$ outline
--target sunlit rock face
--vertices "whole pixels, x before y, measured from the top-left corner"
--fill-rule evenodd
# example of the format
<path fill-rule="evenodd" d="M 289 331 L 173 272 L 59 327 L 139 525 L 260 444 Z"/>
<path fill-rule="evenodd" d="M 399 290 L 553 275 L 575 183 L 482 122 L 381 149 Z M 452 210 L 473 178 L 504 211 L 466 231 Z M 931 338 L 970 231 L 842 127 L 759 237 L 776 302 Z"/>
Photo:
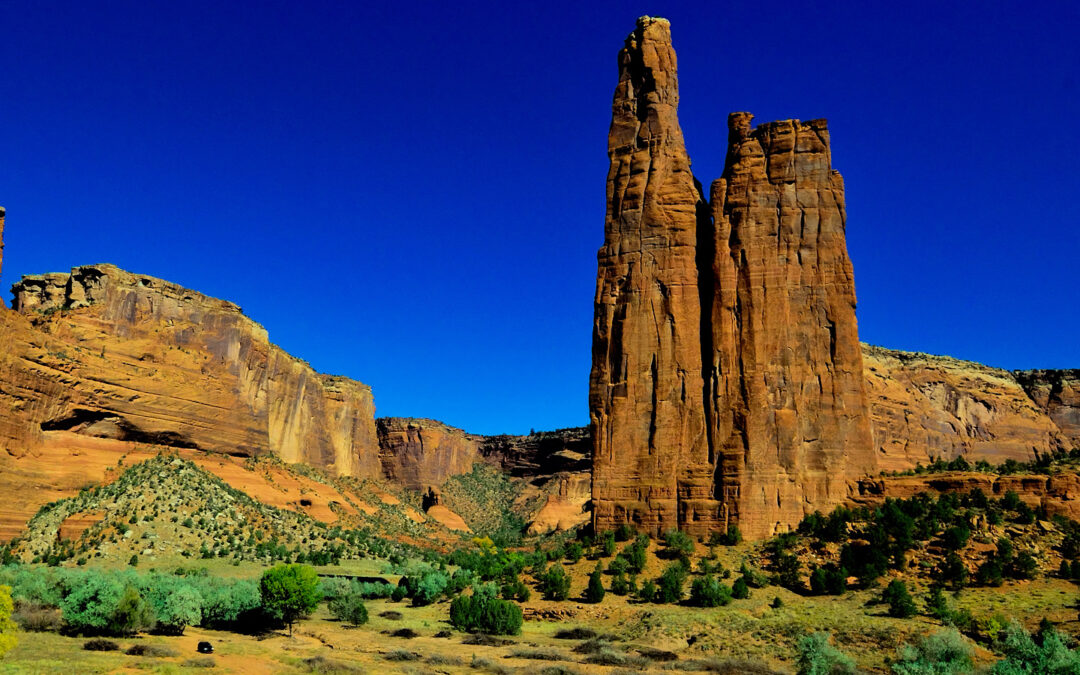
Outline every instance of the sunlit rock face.
<path fill-rule="evenodd" d="M 677 118 L 678 84 L 670 27 L 667 21 L 644 17 L 621 50 L 610 134 L 605 242 L 599 253 L 590 401 L 594 449 L 593 482 L 594 523 L 600 530 L 628 521 L 655 533 L 674 526 L 699 535 L 737 523 L 747 536 L 758 537 L 793 526 L 807 511 L 839 503 L 849 495 L 856 479 L 875 468 L 856 323 L 853 272 L 846 250 L 843 183 L 831 166 L 828 132 L 824 120 L 776 122 L 752 128 L 746 112 L 731 115 L 726 168 L 706 199 L 692 173 Z"/>
<path fill-rule="evenodd" d="M 13 287 L 13 312 L 7 312 L 0 335 L 5 347 L 0 366 L 0 380 L 7 409 L 0 417 L 0 447 L 15 455 L 29 452 L 51 431 L 248 456 L 274 454 L 289 463 L 306 463 L 340 475 L 375 476 L 379 474 L 378 444 L 374 423 L 374 404 L 369 386 L 344 378 L 322 375 L 269 342 L 265 329 L 242 314 L 239 307 L 152 277 L 128 273 L 108 264 L 79 267 L 69 273 L 26 277 Z"/>

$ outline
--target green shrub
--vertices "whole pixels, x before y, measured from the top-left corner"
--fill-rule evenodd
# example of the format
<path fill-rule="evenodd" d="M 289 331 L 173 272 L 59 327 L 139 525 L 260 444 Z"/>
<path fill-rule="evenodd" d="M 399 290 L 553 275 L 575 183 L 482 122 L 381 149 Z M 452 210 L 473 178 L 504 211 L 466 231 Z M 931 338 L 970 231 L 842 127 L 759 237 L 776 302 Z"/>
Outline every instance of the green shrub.
<path fill-rule="evenodd" d="M 683 599 L 685 582 L 689 573 L 681 560 L 668 565 L 657 580 L 657 588 L 653 601 L 659 603 L 678 603 Z"/>
<path fill-rule="evenodd" d="M 545 600 L 562 601 L 567 599 L 570 593 L 571 579 L 564 569 L 561 565 L 554 565 L 540 578 L 540 589 Z"/>
<path fill-rule="evenodd" d="M 1017 675 L 1033 673 L 1052 675 L 1069 675 L 1080 672 L 1080 651 L 1069 649 L 1064 636 L 1051 628 L 1040 632 L 1037 640 L 1017 622 L 1012 621 L 1005 627 L 997 641 L 997 647 L 1004 657 L 989 670 L 995 675 Z"/>
<path fill-rule="evenodd" d="M 219 579 L 211 579 L 200 585 L 200 592 L 203 596 L 202 625 L 212 629 L 235 628 L 242 624 L 251 629 L 257 618 L 261 619 L 261 597 L 259 585 L 255 580 L 240 580 L 230 581 Z"/>
<path fill-rule="evenodd" d="M 60 605 L 65 622 L 73 632 L 88 634 L 113 634 L 113 621 L 125 590 L 120 583 L 111 577 L 97 572 L 87 573 L 83 580 L 61 601 Z"/>
<path fill-rule="evenodd" d="M 628 571 L 632 574 L 640 574 L 644 569 L 647 563 L 647 539 L 644 540 L 640 537 L 625 548 L 622 554 L 626 559 L 628 566 Z"/>
<path fill-rule="evenodd" d="M 688 556 L 693 553 L 695 546 L 694 540 L 687 534 L 678 530 L 672 529 L 664 533 L 664 546 L 665 544 L 664 556 L 670 558 L 678 558 L 682 556 Z"/>
<path fill-rule="evenodd" d="M 744 599 L 748 598 L 750 594 L 749 587 L 745 577 L 739 577 L 734 583 L 732 587 L 732 598 L 737 599 Z"/>
<path fill-rule="evenodd" d="M 828 633 L 820 632 L 801 637 L 797 643 L 798 658 L 796 666 L 798 675 L 839 675 L 855 672 L 854 663 L 851 658 L 844 654 L 829 643 L 830 637 Z"/>
<path fill-rule="evenodd" d="M 956 629 L 950 628 L 922 638 L 914 646 L 904 645 L 898 651 L 897 659 L 892 665 L 892 672 L 896 675 L 957 675 L 971 672 L 973 668 L 973 648 Z"/>
<path fill-rule="evenodd" d="M 589 603 L 599 603 L 603 601 L 605 594 L 605 589 L 603 585 L 602 572 L 602 567 L 598 564 L 594 571 L 590 574 L 588 584 L 584 594 L 584 600 Z"/>
<path fill-rule="evenodd" d="M 690 604 L 699 607 L 715 607 L 729 604 L 733 596 L 733 589 L 721 583 L 711 575 L 705 575 L 694 580 L 691 585 L 690 598 Z"/>
<path fill-rule="evenodd" d="M 411 593 L 413 606 L 424 606 L 432 604 L 441 597 L 444 591 L 449 584 L 450 578 L 446 573 L 436 570 L 428 570 L 416 582 L 415 590 Z"/>
<path fill-rule="evenodd" d="M 287 624 L 291 635 L 293 624 L 299 619 L 307 616 L 316 609 L 321 598 L 318 586 L 318 578 L 313 568 L 299 564 L 277 565 L 265 571 L 260 580 L 260 590 L 263 608 L 270 616 Z"/>
<path fill-rule="evenodd" d="M 358 593 L 350 592 L 333 599 L 329 604 L 329 609 L 333 617 L 354 626 L 359 626 L 368 622 L 368 611 L 363 601 L 363 597 Z"/>
<path fill-rule="evenodd" d="M 487 593 L 475 593 L 471 595 L 462 595 L 452 600 L 450 608 L 450 620 L 452 625 L 459 630 L 470 632 L 479 632 L 497 635 L 514 635 L 519 633 L 523 620 L 522 610 L 517 604 L 496 598 Z"/>
<path fill-rule="evenodd" d="M 883 592 L 881 599 L 889 605 L 888 612 L 890 616 L 898 618 L 908 618 L 912 616 L 916 613 L 916 608 L 913 600 L 908 591 L 904 582 L 900 580 L 892 580 Z"/>
<path fill-rule="evenodd" d="M 651 580 L 646 580 L 639 589 L 637 593 L 639 599 L 644 602 L 654 602 L 657 595 L 657 588 L 655 583 Z"/>
<path fill-rule="evenodd" d="M 174 583 L 155 588 L 149 594 L 149 605 L 157 624 L 158 630 L 166 634 L 181 635 L 187 625 L 199 625 L 202 620 L 203 597 L 192 585 Z"/>

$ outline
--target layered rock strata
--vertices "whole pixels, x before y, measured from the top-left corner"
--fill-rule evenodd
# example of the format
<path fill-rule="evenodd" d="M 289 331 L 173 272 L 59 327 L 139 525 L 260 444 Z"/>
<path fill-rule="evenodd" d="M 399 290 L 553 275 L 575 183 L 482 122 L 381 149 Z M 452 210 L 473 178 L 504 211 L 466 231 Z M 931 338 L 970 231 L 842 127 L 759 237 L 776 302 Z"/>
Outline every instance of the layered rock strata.
<path fill-rule="evenodd" d="M 0 448 L 16 455 L 34 451 L 50 432 L 69 432 L 87 436 L 250 456 L 272 453 L 288 463 L 306 463 L 340 475 L 375 476 L 380 473 L 371 388 L 350 379 L 319 374 L 269 342 L 266 331 L 233 305 L 155 278 L 127 273 L 109 265 L 77 267 L 70 273 L 26 277 L 13 287 L 15 313 L 7 313 L 0 334 L 4 349 L 0 362 Z"/>
<path fill-rule="evenodd" d="M 667 21 L 644 17 L 621 50 L 610 134 L 605 242 L 599 253 L 589 405 L 594 442 L 593 479 L 594 523 L 601 530 L 626 521 L 656 533 L 675 526 L 698 535 L 737 523 L 748 537 L 761 537 L 796 524 L 806 511 L 837 504 L 848 496 L 856 479 L 875 467 L 863 385 L 852 270 L 844 239 L 845 218 L 842 179 L 832 170 L 826 122 L 789 120 L 751 128 L 749 113 L 731 115 L 727 165 L 706 202 L 692 173 L 676 115 L 678 96 L 676 62 Z"/>
<path fill-rule="evenodd" d="M 482 438 L 434 420 L 415 418 L 386 417 L 375 420 L 379 446 L 379 456 L 382 473 L 385 477 L 410 489 L 421 491 L 441 486 L 450 476 L 468 473 L 481 458 L 479 450 Z"/>
<path fill-rule="evenodd" d="M 1015 372 L 1014 376 L 1030 397 L 1050 418 L 1062 433 L 1072 448 L 1080 449 L 1080 370 L 1075 369 L 1067 370 L 1036 370 Z"/>
<path fill-rule="evenodd" d="M 864 373 L 874 445 L 881 470 L 900 471 L 938 459 L 947 460 L 962 456 L 972 460 L 983 459 L 995 464 L 1010 459 L 1026 461 L 1067 449 L 1074 443 L 1062 430 L 1050 409 L 1057 412 L 1061 421 L 1067 421 L 1067 410 L 1051 405 L 1053 385 L 1035 385 L 1036 377 L 1025 380 L 1024 375 L 948 357 L 899 351 L 863 345 Z"/>

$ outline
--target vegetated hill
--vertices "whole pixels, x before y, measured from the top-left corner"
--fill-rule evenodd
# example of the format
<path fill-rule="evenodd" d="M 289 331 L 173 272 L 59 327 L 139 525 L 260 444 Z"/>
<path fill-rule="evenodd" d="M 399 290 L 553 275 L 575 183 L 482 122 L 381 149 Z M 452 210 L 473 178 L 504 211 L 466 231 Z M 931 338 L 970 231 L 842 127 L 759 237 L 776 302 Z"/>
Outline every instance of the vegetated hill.
<path fill-rule="evenodd" d="M 45 505 L 30 521 L 24 534 L 11 542 L 5 557 L 55 564 L 70 559 L 83 564 L 93 558 L 128 560 L 133 555 L 148 563 L 165 557 L 221 558 L 270 562 L 276 560 L 307 561 L 326 564 L 337 559 L 405 552 L 409 547 L 377 535 L 373 525 L 402 528 L 405 539 L 424 540 L 435 525 L 417 522 L 402 513 L 397 503 L 347 518 L 345 522 L 332 527 L 305 514 L 263 504 L 190 461 L 164 453 L 131 467 L 111 483 L 84 489 L 75 496 Z M 398 501 L 386 494 L 387 501 Z"/>

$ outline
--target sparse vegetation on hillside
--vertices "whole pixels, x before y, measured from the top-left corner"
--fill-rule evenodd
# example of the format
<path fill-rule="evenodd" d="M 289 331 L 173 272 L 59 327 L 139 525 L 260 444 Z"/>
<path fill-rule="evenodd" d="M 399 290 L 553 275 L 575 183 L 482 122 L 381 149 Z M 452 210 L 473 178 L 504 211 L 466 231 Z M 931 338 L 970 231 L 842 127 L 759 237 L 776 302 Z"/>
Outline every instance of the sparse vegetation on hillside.
<path fill-rule="evenodd" d="M 493 467 L 483 463 L 476 463 L 471 473 L 451 477 L 442 486 L 442 495 L 447 507 L 462 517 L 475 534 L 489 537 L 501 547 L 520 544 L 525 526 L 525 520 L 521 514 L 531 511 L 535 505 L 517 503 L 521 495 L 521 486 Z"/>
<path fill-rule="evenodd" d="M 171 455 L 161 455 L 126 469 L 112 484 L 85 488 L 77 496 L 44 505 L 29 523 L 26 532 L 0 551 L 3 561 L 40 562 L 55 566 L 70 560 L 81 566 L 95 559 L 123 559 L 133 566 L 166 555 L 200 559 L 226 558 L 233 561 L 296 562 L 320 565 L 334 564 L 345 558 L 419 555 L 410 547 L 382 538 L 369 529 L 348 529 L 319 522 L 301 513 L 275 508 L 261 503 L 190 462 Z M 69 518 L 95 516 L 91 525 L 73 539 L 60 538 L 61 527 Z"/>

